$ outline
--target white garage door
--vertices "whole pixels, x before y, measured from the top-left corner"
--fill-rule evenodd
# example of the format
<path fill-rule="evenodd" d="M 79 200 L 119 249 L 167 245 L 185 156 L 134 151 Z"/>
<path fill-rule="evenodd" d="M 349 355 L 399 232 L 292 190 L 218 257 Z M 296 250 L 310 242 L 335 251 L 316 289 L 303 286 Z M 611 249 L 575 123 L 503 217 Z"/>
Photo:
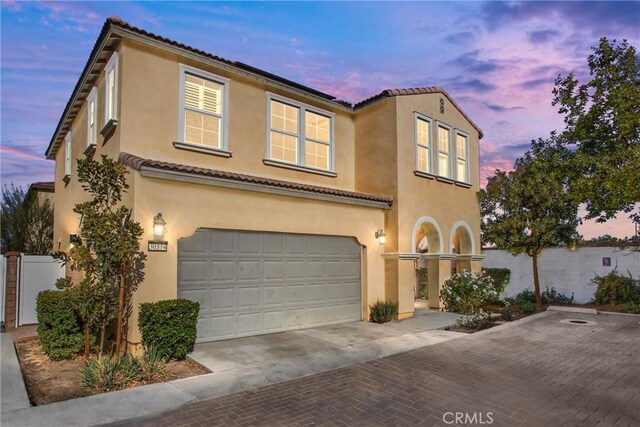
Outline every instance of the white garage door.
<path fill-rule="evenodd" d="M 361 316 L 360 246 L 354 238 L 295 234 L 202 229 L 190 237 L 178 240 L 178 296 L 200 302 L 197 342 L 202 342 L 360 320 Z"/>

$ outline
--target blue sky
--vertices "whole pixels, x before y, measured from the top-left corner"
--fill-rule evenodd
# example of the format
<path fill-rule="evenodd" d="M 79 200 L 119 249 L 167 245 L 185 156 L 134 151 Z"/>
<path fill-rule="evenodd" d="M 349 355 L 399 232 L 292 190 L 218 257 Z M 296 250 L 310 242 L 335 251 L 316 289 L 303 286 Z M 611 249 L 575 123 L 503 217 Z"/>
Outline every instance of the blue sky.
<path fill-rule="evenodd" d="M 552 129 L 562 130 L 562 119 L 551 105 L 551 91 L 555 76 L 573 71 L 581 78 L 587 77 L 586 58 L 600 37 L 627 38 L 637 49 L 640 43 L 640 2 L 259 2 L 29 2 L 1 0 L 1 139 L 0 144 L 2 184 L 13 182 L 24 186 L 36 180 L 52 180 L 53 162 L 44 159 L 44 151 L 106 17 L 116 15 L 134 25 L 224 57 L 246 63 L 355 103 L 384 89 L 436 85 L 444 87 L 486 133 L 481 143 L 482 182 L 497 168 L 510 170 L 514 158 L 526 151 L 531 139 L 547 136 Z M 621 219 L 595 228 L 591 223 L 580 230 L 586 236 L 604 234 L 631 235 L 634 229 L 623 214 Z"/>

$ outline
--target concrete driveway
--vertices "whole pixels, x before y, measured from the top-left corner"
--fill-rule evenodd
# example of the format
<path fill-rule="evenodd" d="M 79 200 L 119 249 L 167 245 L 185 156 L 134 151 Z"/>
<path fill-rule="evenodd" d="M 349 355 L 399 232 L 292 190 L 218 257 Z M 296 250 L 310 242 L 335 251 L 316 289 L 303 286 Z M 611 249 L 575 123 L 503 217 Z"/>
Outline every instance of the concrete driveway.
<path fill-rule="evenodd" d="M 131 420 L 119 425 L 169 426 L 232 425 L 361 425 L 365 426 L 412 425 L 581 426 L 640 426 L 640 316 L 603 314 L 597 315 L 549 311 L 540 315 L 468 336 L 303 378 L 188 404 L 158 416 Z M 570 323 L 573 318 L 587 323 Z"/>

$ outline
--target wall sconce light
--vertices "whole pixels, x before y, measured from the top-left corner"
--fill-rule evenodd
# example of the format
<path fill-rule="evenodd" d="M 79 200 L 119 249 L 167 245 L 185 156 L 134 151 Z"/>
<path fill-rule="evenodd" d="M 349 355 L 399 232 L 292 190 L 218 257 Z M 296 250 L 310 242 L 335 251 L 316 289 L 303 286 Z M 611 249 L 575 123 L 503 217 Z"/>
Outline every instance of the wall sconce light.
<path fill-rule="evenodd" d="M 70 243 L 72 247 L 81 243 L 81 240 L 79 235 L 77 234 L 70 234 Z"/>
<path fill-rule="evenodd" d="M 153 227 L 154 239 L 159 241 L 163 241 L 164 240 L 165 230 L 166 221 L 164 221 L 164 220 L 161 213 L 158 213 L 154 218 Z"/>
<path fill-rule="evenodd" d="M 385 245 L 386 241 L 386 237 L 384 232 L 382 229 L 378 229 L 375 233 L 375 236 L 378 241 L 379 244 L 381 245 Z"/>

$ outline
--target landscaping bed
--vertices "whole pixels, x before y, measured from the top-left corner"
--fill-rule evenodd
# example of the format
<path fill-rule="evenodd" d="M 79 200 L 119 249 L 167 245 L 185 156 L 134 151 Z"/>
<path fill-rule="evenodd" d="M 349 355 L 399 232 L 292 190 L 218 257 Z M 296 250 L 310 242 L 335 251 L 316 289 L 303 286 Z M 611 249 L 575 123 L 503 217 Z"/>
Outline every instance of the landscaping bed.
<path fill-rule="evenodd" d="M 15 343 L 27 391 L 32 405 L 37 406 L 80 397 L 88 396 L 94 394 L 83 386 L 80 381 L 80 371 L 84 363 L 84 357 L 77 357 L 71 360 L 51 361 L 42 350 L 39 340 L 35 337 L 22 340 Z M 207 369 L 192 361 L 187 359 L 180 361 L 171 361 L 167 363 L 167 375 L 164 381 L 168 381 L 210 373 Z M 134 382 L 128 387 L 134 387 L 146 384 L 141 382 Z"/>

